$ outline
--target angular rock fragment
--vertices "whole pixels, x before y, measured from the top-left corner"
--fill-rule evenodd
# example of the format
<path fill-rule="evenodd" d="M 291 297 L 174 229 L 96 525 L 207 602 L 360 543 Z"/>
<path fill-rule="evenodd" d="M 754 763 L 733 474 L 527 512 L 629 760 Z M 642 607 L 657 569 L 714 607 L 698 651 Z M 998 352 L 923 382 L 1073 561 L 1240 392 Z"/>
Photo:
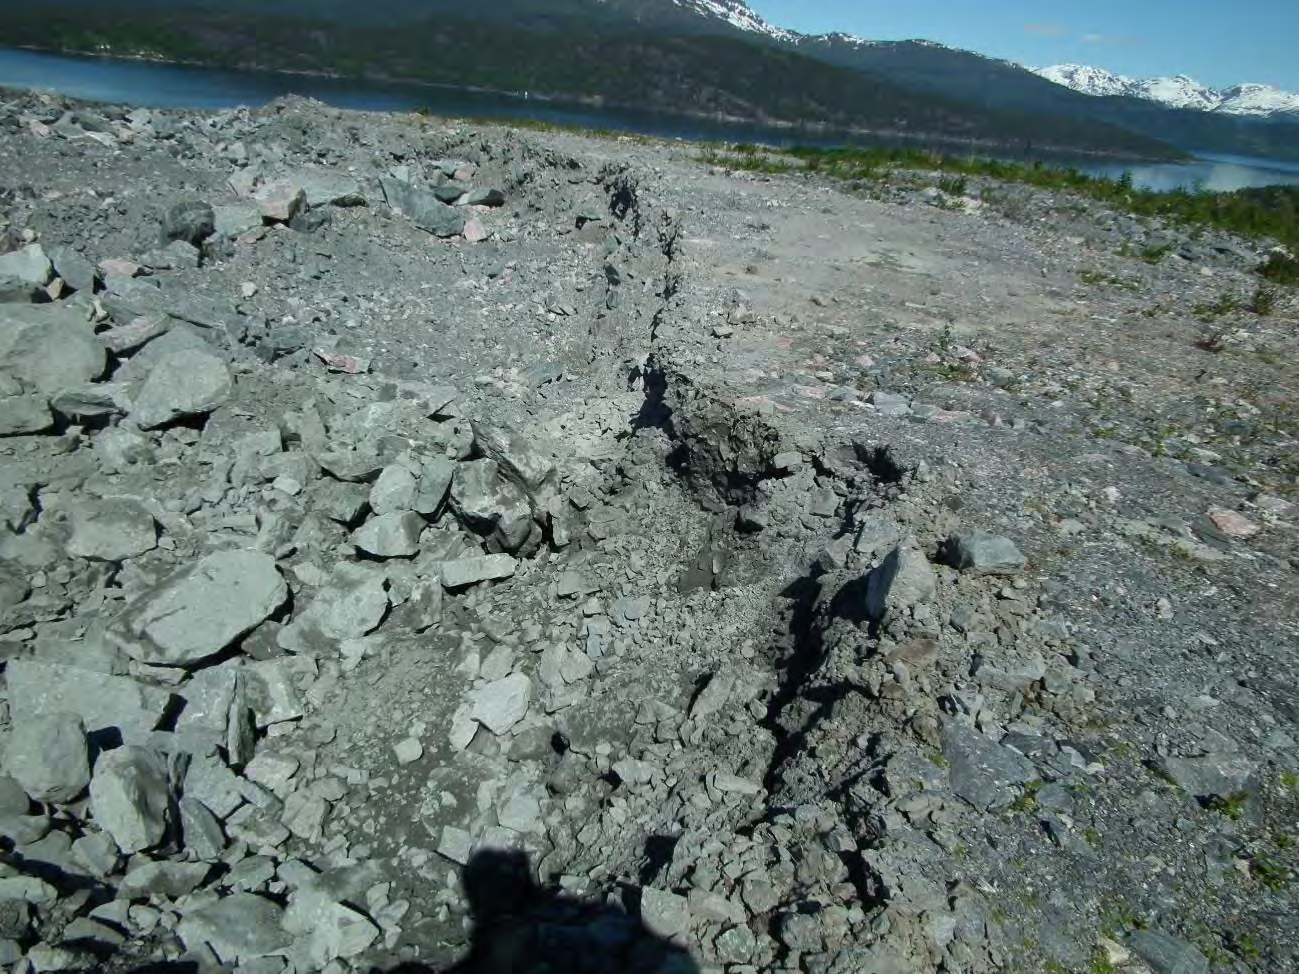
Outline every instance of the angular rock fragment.
<path fill-rule="evenodd" d="M 869 576 L 866 600 L 867 616 L 876 621 L 913 607 L 930 598 L 936 590 L 937 580 L 933 569 L 921 551 L 910 545 L 898 545 Z"/>
<path fill-rule="evenodd" d="M 174 899 L 187 894 L 200 886 L 212 868 L 206 863 L 192 863 L 165 861 L 142 862 L 130 869 L 119 885 L 118 896 L 129 900 L 156 896 L 162 896 Z"/>
<path fill-rule="evenodd" d="M 161 755 L 149 748 L 127 745 L 99 756 L 90 785 L 91 807 L 96 823 L 112 836 L 121 851 L 128 854 L 150 848 L 161 841 L 166 831 L 171 798 L 167 766 Z"/>
<path fill-rule="evenodd" d="M 54 416 L 50 408 L 48 397 L 44 395 L 19 395 L 17 396 L 0 397 L 0 436 L 16 436 L 38 434 L 50 429 L 54 424 Z"/>
<path fill-rule="evenodd" d="M 1140 930 L 1132 933 L 1127 942 L 1134 953 L 1147 963 L 1155 974 L 1208 974 L 1210 967 L 1208 959 L 1192 944 L 1157 930 Z"/>
<path fill-rule="evenodd" d="M 506 579 L 514 575 L 517 565 L 516 558 L 507 554 L 495 554 L 479 557 L 473 557 L 444 562 L 441 566 L 441 578 L 443 586 L 449 589 L 456 589 L 486 581 Z"/>
<path fill-rule="evenodd" d="M 291 183 L 282 181 L 265 184 L 257 191 L 254 198 L 258 205 L 263 218 L 278 223 L 288 223 L 302 211 L 306 204 L 306 193 L 302 188 Z"/>
<path fill-rule="evenodd" d="M 993 741 L 983 734 L 965 725 L 949 722 L 944 726 L 942 740 L 943 754 L 949 764 L 949 775 L 953 791 L 980 811 L 1002 808 L 1012 803 L 1019 795 L 1021 786 L 1038 779 L 1038 775 L 1031 761 L 1017 751 Z"/>
<path fill-rule="evenodd" d="M 117 731 L 125 742 L 134 743 L 144 741 L 162 721 L 170 706 L 172 695 L 161 688 L 140 683 L 132 679 L 63 665 L 24 660 L 12 660 L 6 670 L 11 716 L 16 725 L 38 716 L 71 713 L 81 719 L 87 733 L 92 735 L 112 729 Z"/>
<path fill-rule="evenodd" d="M 459 519 L 474 530 L 487 535 L 505 552 L 518 551 L 528 540 L 534 530 L 532 508 L 527 494 L 521 486 L 502 476 L 503 469 L 495 460 L 485 459 L 458 464 L 451 486 L 451 506 Z"/>
<path fill-rule="evenodd" d="M 1012 575 L 1021 571 L 1028 561 L 1010 539 L 977 530 L 966 530 L 953 535 L 947 542 L 947 554 L 951 565 L 959 570 L 977 574 Z"/>
<path fill-rule="evenodd" d="M 0 307 L 0 358 L 5 372 L 37 392 L 53 395 L 67 388 L 80 387 L 102 375 L 107 365 L 107 353 L 95 336 L 91 325 L 84 315 L 63 304 L 51 304 L 16 307 Z"/>
<path fill-rule="evenodd" d="M 382 190 L 389 206 L 402 212 L 413 225 L 440 238 L 458 237 L 464 229 L 465 219 L 462 213 L 438 199 L 434 193 L 413 186 L 409 183 L 390 177 L 386 177 L 380 180 Z"/>
<path fill-rule="evenodd" d="M 1184 758 L 1169 756 L 1159 758 L 1156 764 L 1157 769 L 1189 794 L 1197 798 L 1225 800 L 1247 794 L 1257 789 L 1259 764 L 1236 754 L 1211 754 L 1199 757 Z"/>
<path fill-rule="evenodd" d="M 250 549 L 216 552 L 170 578 L 129 605 L 114 624 L 113 633 L 127 653 L 140 661 L 169 666 L 190 666 L 217 654 L 272 615 L 287 599 L 288 589 L 271 556 Z"/>
<path fill-rule="evenodd" d="M 0 277 L 11 277 L 27 285 L 43 286 L 49 283 L 54 274 L 53 264 L 40 244 L 30 244 L 16 251 L 0 255 Z"/>
<path fill-rule="evenodd" d="M 553 461 L 544 455 L 518 432 L 502 427 L 474 422 L 473 429 L 476 444 L 486 457 L 497 462 L 505 475 L 530 491 L 536 491 L 556 470 Z"/>
<path fill-rule="evenodd" d="M 372 518 L 351 534 L 351 543 L 364 552 L 378 558 L 412 558 L 419 553 L 419 537 L 425 523 L 418 515 L 410 511 L 383 514 Z"/>
<path fill-rule="evenodd" d="M 67 551 L 74 556 L 98 561 L 119 562 L 154 549 L 157 545 L 157 531 L 154 519 L 141 502 L 128 498 L 107 498 L 79 503 L 72 512 L 72 533 L 67 543 Z"/>
<path fill-rule="evenodd" d="M 406 467 L 399 464 L 393 464 L 383 469 L 370 491 L 369 502 L 371 509 L 375 515 L 380 515 L 412 511 L 419 480 Z"/>
<path fill-rule="evenodd" d="M 134 403 L 129 416 L 143 430 L 155 429 L 191 416 L 204 416 L 225 403 L 232 391 L 232 379 L 226 364 L 215 356 L 196 349 L 183 349 L 168 354 L 153 367 Z"/>
<path fill-rule="evenodd" d="M 504 735 L 526 715 L 531 700 L 532 690 L 531 680 L 524 674 L 515 674 L 492 682 L 474 690 L 470 695 L 471 710 L 470 716 L 498 736 Z"/>
<path fill-rule="evenodd" d="M 291 944 L 293 937 L 283 929 L 284 909 L 270 900 L 252 893 L 234 893 L 210 905 L 187 911 L 177 926 L 176 933 L 188 949 L 194 950 L 206 945 L 222 960 L 232 964 L 254 960 L 280 952 Z"/>
<path fill-rule="evenodd" d="M 27 794 L 36 801 L 61 804 L 73 801 L 84 791 L 91 778 L 85 727 L 79 717 L 68 713 L 33 714 L 14 725 L 4 756 L 5 770 L 22 785 Z"/>
<path fill-rule="evenodd" d="M 216 232 L 215 212 L 210 204 L 200 201 L 188 201 L 173 205 L 167 212 L 162 221 L 162 233 L 164 241 L 182 241 L 197 247 Z"/>

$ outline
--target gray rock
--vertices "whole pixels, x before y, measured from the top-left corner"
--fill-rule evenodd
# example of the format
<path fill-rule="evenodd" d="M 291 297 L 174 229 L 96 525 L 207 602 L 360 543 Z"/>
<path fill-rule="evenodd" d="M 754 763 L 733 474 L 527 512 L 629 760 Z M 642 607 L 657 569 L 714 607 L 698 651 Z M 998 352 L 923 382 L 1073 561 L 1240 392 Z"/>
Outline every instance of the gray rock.
<path fill-rule="evenodd" d="M 13 726 L 4 758 L 5 770 L 20 783 L 29 796 L 39 802 L 62 804 L 75 800 L 85 789 L 91 778 L 88 750 L 84 725 L 78 716 L 65 713 L 32 715 Z"/>
<path fill-rule="evenodd" d="M 249 203 L 237 203 L 214 207 L 214 232 L 219 236 L 225 238 L 237 237 L 263 225 L 261 210 L 257 205 Z"/>
<path fill-rule="evenodd" d="M 641 919 L 649 930 L 661 937 L 668 939 L 686 934 L 691 929 L 692 917 L 687 898 L 671 892 L 651 887 L 646 887 L 641 890 L 640 913 Z"/>
<path fill-rule="evenodd" d="M 871 572 L 868 581 L 866 601 L 867 614 L 871 619 L 880 620 L 913 607 L 929 599 L 936 592 L 937 580 L 934 571 L 922 552 L 912 545 L 904 544 L 895 547 L 878 568 Z"/>
<path fill-rule="evenodd" d="M 953 535 L 947 542 L 947 553 L 952 566 L 962 571 L 978 574 L 1012 575 L 1022 571 L 1026 564 L 1026 558 L 1010 539 L 977 530 L 966 530 Z"/>
<path fill-rule="evenodd" d="M 107 877 L 116 870 L 120 855 L 114 840 L 107 832 L 98 831 L 86 834 L 74 841 L 71 849 L 72 859 L 90 875 L 102 879 Z"/>
<path fill-rule="evenodd" d="M 329 205 L 342 207 L 363 206 L 367 204 L 366 196 L 359 180 L 354 177 L 333 170 L 312 168 L 299 170 L 294 173 L 294 182 L 303 188 L 308 206 L 314 208 Z"/>
<path fill-rule="evenodd" d="M 1209 961 L 1198 949 L 1188 942 L 1156 930 L 1140 930 L 1131 934 L 1127 942 L 1132 951 L 1149 965 L 1156 974 L 1208 974 L 1210 967 Z"/>
<path fill-rule="evenodd" d="M 911 413 L 911 406 L 906 397 L 895 394 L 877 390 L 871 394 L 869 401 L 883 416 L 893 418 L 903 417 Z"/>
<path fill-rule="evenodd" d="M 185 946 L 191 951 L 207 945 L 225 962 L 234 963 L 253 960 L 280 952 L 291 944 L 293 937 L 283 929 L 284 909 L 274 902 L 252 893 L 236 893 L 210 905 L 186 911 L 175 931 Z"/>
<path fill-rule="evenodd" d="M 88 945 L 101 949 L 119 949 L 126 941 L 125 935 L 107 924 L 85 917 L 78 917 L 64 929 L 61 944 L 77 944 Z"/>
<path fill-rule="evenodd" d="M 0 358 L 4 371 L 38 392 L 53 395 L 67 388 L 79 387 L 103 375 L 107 364 L 107 352 L 83 314 L 64 304 L 0 307 Z"/>
<path fill-rule="evenodd" d="M 1212 754 L 1195 758 L 1163 757 L 1156 762 L 1157 769 L 1193 797 L 1205 799 L 1212 798 L 1227 799 L 1251 793 L 1258 787 L 1257 773 L 1259 768 L 1257 763 L 1235 754 Z"/>
<path fill-rule="evenodd" d="M 130 407 L 127 385 L 118 383 L 99 383 L 63 389 L 50 399 L 50 406 L 59 415 L 75 420 L 99 419 L 126 413 Z"/>
<path fill-rule="evenodd" d="M 226 845 L 225 837 L 220 824 L 213 812 L 200 802 L 186 795 L 179 801 L 179 812 L 184 846 L 188 853 L 201 862 L 213 862 L 220 857 Z"/>
<path fill-rule="evenodd" d="M 252 550 L 232 550 L 214 553 L 172 577 L 129 604 L 112 627 L 112 634 L 131 657 L 145 662 L 169 666 L 190 666 L 217 654 L 271 616 L 287 599 L 288 589 L 271 556 Z"/>
<path fill-rule="evenodd" d="M 485 556 L 460 559 L 442 563 L 441 568 L 441 579 L 444 587 L 450 589 L 460 588 L 486 581 L 506 579 L 514 575 L 517 565 L 516 558 L 507 554 L 495 554 Z"/>
<path fill-rule="evenodd" d="M 411 508 L 425 517 L 434 517 L 440 512 L 449 491 L 457 466 L 456 462 L 446 457 L 427 458 L 422 462 L 417 492 Z"/>
<path fill-rule="evenodd" d="M 187 417 L 206 415 L 226 402 L 232 390 L 232 379 L 226 364 L 214 355 L 194 349 L 181 349 L 162 358 L 149 374 L 132 408 L 131 419 L 142 429 L 155 429 Z"/>
<path fill-rule="evenodd" d="M 1002 808 L 1012 803 L 1019 795 L 1021 786 L 1037 779 L 1038 775 L 1031 761 L 1015 750 L 997 743 L 974 729 L 955 722 L 947 722 L 943 728 L 942 743 L 943 754 L 949 764 L 949 777 L 953 791 L 980 811 Z"/>
<path fill-rule="evenodd" d="M 474 422 L 473 429 L 476 444 L 486 457 L 497 462 L 505 476 L 517 482 L 527 490 L 534 491 L 549 479 L 556 469 L 554 463 L 518 432 L 502 427 Z"/>
<path fill-rule="evenodd" d="M 350 540 L 353 545 L 370 555 L 381 558 L 411 558 L 419 553 L 419 537 L 425 525 L 423 519 L 411 511 L 382 514 L 372 518 L 352 533 Z"/>
<path fill-rule="evenodd" d="M 464 230 L 465 220 L 462 213 L 438 199 L 434 193 L 413 186 L 401 180 L 386 177 L 381 179 L 381 187 L 388 205 L 401 212 L 417 227 L 438 237 L 445 238 L 459 236 Z"/>
<path fill-rule="evenodd" d="M 37 394 L 0 397 L 0 436 L 15 436 L 37 434 L 50 429 L 54 423 L 54 415 L 51 410 L 47 396 Z"/>
<path fill-rule="evenodd" d="M 0 305 L 21 304 L 29 304 L 41 301 L 45 295 L 44 288 L 21 280 L 11 275 L 0 275 Z"/>
<path fill-rule="evenodd" d="M 139 257 L 139 264 L 154 271 L 197 269 L 201 262 L 201 254 L 197 247 L 184 241 L 173 241 L 164 247 L 147 252 Z"/>
<path fill-rule="evenodd" d="M 216 231 L 216 217 L 212 206 L 203 201 L 187 201 L 172 206 L 162 220 L 162 234 L 164 241 L 181 241 L 194 246 L 199 246 Z"/>
<path fill-rule="evenodd" d="M 141 502 L 128 498 L 108 498 L 79 503 L 72 509 L 72 533 L 67 543 L 67 552 L 77 557 L 110 562 L 119 562 L 152 550 L 157 547 L 157 532 L 154 518 Z"/>
<path fill-rule="evenodd" d="M 211 869 L 210 864 L 166 861 L 144 861 L 130 869 L 118 886 L 118 898 L 137 899 L 158 896 L 174 899 L 192 892 L 203 883 Z"/>
<path fill-rule="evenodd" d="M 56 273 L 74 290 L 89 292 L 93 290 L 96 274 L 93 264 L 85 257 L 70 247 L 55 247 L 49 253 Z"/>
<path fill-rule="evenodd" d="M 370 490 L 369 503 L 374 514 L 379 515 L 412 511 L 418 486 L 418 481 L 408 468 L 399 464 L 393 464 L 384 468 Z"/>
<path fill-rule="evenodd" d="M 111 835 L 120 850 L 128 854 L 141 851 L 159 843 L 165 835 L 171 798 L 167 766 L 162 756 L 150 748 L 127 745 L 99 756 L 90 785 L 91 806 L 96 823 Z"/>
<path fill-rule="evenodd" d="M 493 188 L 472 189 L 464 199 L 465 205 L 472 205 L 492 207 L 499 207 L 504 205 L 506 201 L 506 196 L 501 190 Z"/>
<path fill-rule="evenodd" d="M 505 552 L 518 551 L 530 538 L 534 529 L 531 504 L 525 489 L 502 475 L 502 468 L 495 460 L 484 459 L 458 464 L 450 489 L 451 505 L 458 518 L 473 530 L 490 535 L 491 540 Z"/>
<path fill-rule="evenodd" d="M 308 638 L 313 630 L 326 639 L 334 641 L 359 638 L 373 631 L 383 620 L 389 606 L 389 598 L 383 575 L 376 571 L 368 571 L 354 566 L 340 565 L 328 582 L 317 594 L 310 604 L 281 635 L 280 644 L 291 651 L 302 651 L 307 648 L 298 637 L 299 633 Z"/>
<path fill-rule="evenodd" d="M 513 674 L 502 679 L 491 682 L 472 691 L 469 697 L 470 705 L 470 717 L 484 726 L 498 736 L 508 733 L 527 713 L 532 694 L 532 681 L 524 674 Z"/>
<path fill-rule="evenodd" d="M 0 277 L 12 277 L 25 284 L 40 287 L 49 283 L 54 275 L 53 265 L 41 245 L 33 243 L 11 253 L 0 255 Z"/>
<path fill-rule="evenodd" d="M 137 743 L 147 739 L 165 716 L 173 698 L 167 691 L 127 678 L 64 665 L 24 660 L 11 660 L 6 669 L 11 715 L 16 726 L 39 716 L 69 713 L 80 717 L 88 734 L 95 734 L 115 728 L 127 743 Z"/>

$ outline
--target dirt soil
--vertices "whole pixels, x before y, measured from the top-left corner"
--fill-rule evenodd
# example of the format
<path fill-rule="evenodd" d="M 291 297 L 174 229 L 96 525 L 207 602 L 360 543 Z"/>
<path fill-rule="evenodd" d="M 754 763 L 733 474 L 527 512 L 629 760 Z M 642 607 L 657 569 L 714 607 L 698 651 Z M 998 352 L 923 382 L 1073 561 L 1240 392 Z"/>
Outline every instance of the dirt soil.
<path fill-rule="evenodd" d="M 0 106 L 0 640 L 7 689 L 0 799 L 0 960 L 20 970 L 134 970 L 158 963 L 265 973 L 358 970 L 852 972 L 1281 972 L 1299 969 L 1299 706 L 1297 299 L 1253 274 L 1269 244 L 1136 219 L 1081 198 L 981 179 L 960 187 L 912 170 L 863 185 L 705 165 L 687 143 L 521 131 L 426 117 L 345 112 L 293 98 L 254 112 L 150 113 L 12 93 Z"/>

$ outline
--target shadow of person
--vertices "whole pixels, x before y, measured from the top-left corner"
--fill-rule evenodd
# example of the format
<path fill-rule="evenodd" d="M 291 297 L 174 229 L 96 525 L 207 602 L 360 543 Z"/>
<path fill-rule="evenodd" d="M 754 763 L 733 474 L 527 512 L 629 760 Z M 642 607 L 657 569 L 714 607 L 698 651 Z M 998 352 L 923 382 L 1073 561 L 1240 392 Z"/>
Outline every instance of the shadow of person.
<path fill-rule="evenodd" d="M 526 854 L 512 850 L 479 850 L 462 871 L 462 883 L 474 924 L 467 956 L 443 974 L 671 974 L 698 974 L 699 968 L 686 951 L 650 931 L 643 923 L 614 906 L 580 899 L 546 889 L 534 881 Z M 390 970 L 387 974 L 431 974 L 435 969 L 419 964 L 404 964 Z"/>

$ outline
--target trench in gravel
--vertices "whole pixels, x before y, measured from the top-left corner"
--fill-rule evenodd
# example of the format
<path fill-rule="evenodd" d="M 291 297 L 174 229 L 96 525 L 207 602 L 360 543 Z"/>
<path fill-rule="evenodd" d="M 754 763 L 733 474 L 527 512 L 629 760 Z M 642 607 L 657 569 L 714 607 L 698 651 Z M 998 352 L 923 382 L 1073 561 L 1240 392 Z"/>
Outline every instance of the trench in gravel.
<path fill-rule="evenodd" d="M 780 434 L 759 418 L 705 395 L 684 375 L 652 356 L 643 373 L 645 401 L 635 426 L 658 428 L 675 444 L 667 461 L 689 497 L 704 511 L 715 511 L 720 505 L 730 511 L 757 499 L 761 482 L 770 475 L 770 459 L 780 448 Z M 778 680 L 760 724 L 776 742 L 761 781 L 769 797 L 765 812 L 753 820 L 750 828 L 788 809 L 779 801 L 786 770 L 806 749 L 816 728 L 833 714 L 838 703 L 861 689 L 840 681 L 809 687 L 810 679 L 825 662 L 823 569 L 813 562 L 800 573 L 765 579 L 775 596 L 773 611 L 754 628 Z M 856 510 L 867 505 L 873 515 L 888 511 L 889 488 L 903 480 L 905 473 L 886 445 L 852 445 L 849 452 L 875 486 L 869 496 L 847 505 L 848 511 L 823 540 L 832 541 L 854 532 Z M 829 617 L 847 617 L 865 625 L 866 575 L 839 588 L 828 606 Z M 860 856 L 841 855 L 865 907 L 878 903 Z M 845 822 L 861 816 L 846 806 L 843 793 L 824 795 L 839 807 Z M 835 475 L 813 458 L 819 473 L 829 478 Z M 894 723 L 882 714 L 878 727 Z"/>

